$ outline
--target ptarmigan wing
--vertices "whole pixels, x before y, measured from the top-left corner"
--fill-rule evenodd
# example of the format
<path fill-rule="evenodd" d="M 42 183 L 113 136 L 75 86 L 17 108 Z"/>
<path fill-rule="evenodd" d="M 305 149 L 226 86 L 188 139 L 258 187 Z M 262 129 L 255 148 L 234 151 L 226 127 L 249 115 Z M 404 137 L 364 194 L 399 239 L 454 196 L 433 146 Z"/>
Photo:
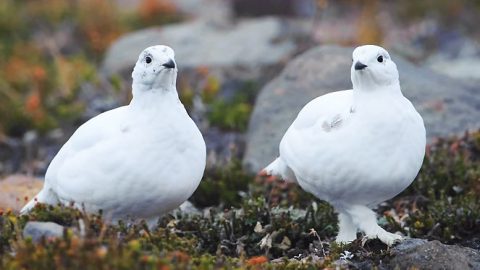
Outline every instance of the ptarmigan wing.
<path fill-rule="evenodd" d="M 109 139 L 112 134 L 117 133 L 121 129 L 122 119 L 125 119 L 126 105 L 103 113 L 91 119 L 79 127 L 75 132 L 60 150 L 50 164 L 46 172 L 45 181 L 47 185 L 54 184 L 58 169 L 64 162 L 67 159 L 71 156 L 76 154 L 80 151 L 84 151 L 97 144 L 100 144 Z"/>
<path fill-rule="evenodd" d="M 75 132 L 59 151 L 50 164 L 45 175 L 45 181 L 43 189 L 22 208 L 21 213 L 24 214 L 30 211 L 35 205 L 38 202 L 50 204 L 55 204 L 60 201 L 55 189 L 58 185 L 58 170 L 63 166 L 64 162 L 81 151 L 85 151 L 107 140 L 114 133 L 121 129 L 122 121 L 125 117 L 125 113 L 128 107 L 120 107 L 101 114 L 91 119 L 78 128 Z"/>
<path fill-rule="evenodd" d="M 353 90 L 346 90 L 331 93 L 318 97 L 307 104 L 299 113 L 297 117 L 287 131 L 281 141 L 280 146 L 280 156 L 294 172 L 301 167 L 308 170 L 309 164 L 305 164 L 304 160 L 315 160 L 315 157 L 308 157 L 316 152 L 311 150 L 312 148 L 319 149 L 331 143 L 332 139 L 335 140 L 336 133 L 341 130 L 343 126 L 347 124 L 350 117 L 352 108 Z"/>
<path fill-rule="evenodd" d="M 163 127 L 156 126 L 149 128 L 136 129 L 134 125 L 86 149 L 79 151 L 72 155 L 59 166 L 55 176 L 56 184 L 53 188 L 63 203 L 74 202 L 85 207 L 87 211 L 92 212 L 101 209 L 107 214 L 118 217 L 130 215 L 140 217 L 148 217 L 159 212 L 168 211 L 177 206 L 191 195 L 197 186 L 189 183 L 200 181 L 205 163 L 205 147 L 202 137 L 189 118 L 190 125 L 183 125 L 167 124 Z"/>

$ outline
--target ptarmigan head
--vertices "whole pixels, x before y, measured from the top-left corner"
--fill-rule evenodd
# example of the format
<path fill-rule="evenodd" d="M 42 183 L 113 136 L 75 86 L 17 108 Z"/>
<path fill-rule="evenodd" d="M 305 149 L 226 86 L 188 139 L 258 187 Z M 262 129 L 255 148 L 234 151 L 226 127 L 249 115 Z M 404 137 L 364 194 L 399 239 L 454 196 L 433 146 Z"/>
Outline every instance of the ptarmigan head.
<path fill-rule="evenodd" d="M 172 48 L 162 45 L 155 45 L 147 48 L 140 53 L 132 74 L 133 84 L 141 86 L 141 88 L 146 90 L 153 89 L 169 89 L 175 86 L 178 69 L 174 57 L 174 52 Z"/>
<path fill-rule="evenodd" d="M 365 45 L 356 48 L 353 52 L 352 58 L 351 77 L 354 89 L 368 90 L 372 90 L 392 85 L 398 84 L 398 79 L 399 77 L 396 65 L 391 59 L 389 53 L 384 48 L 373 45 Z"/>

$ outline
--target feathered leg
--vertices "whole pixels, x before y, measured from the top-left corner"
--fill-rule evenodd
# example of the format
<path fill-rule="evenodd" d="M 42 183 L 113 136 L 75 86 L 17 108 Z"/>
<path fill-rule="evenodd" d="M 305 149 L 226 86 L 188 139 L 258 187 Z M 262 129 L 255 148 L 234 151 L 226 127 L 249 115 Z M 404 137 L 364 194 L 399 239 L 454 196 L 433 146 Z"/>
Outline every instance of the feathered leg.
<path fill-rule="evenodd" d="M 377 221 L 375 213 L 367 207 L 362 205 L 355 205 L 348 208 L 347 211 L 351 217 L 354 223 L 359 229 L 365 233 L 367 239 L 372 239 L 377 238 L 381 241 L 389 246 L 393 245 L 393 244 L 402 240 L 402 236 L 387 232 L 377 224 Z"/>
<path fill-rule="evenodd" d="M 336 238 L 336 242 L 341 243 L 349 243 L 356 239 L 357 235 L 357 228 L 354 224 L 352 218 L 347 214 L 343 213 L 339 213 L 338 215 L 339 221 L 339 230 L 338 234 Z"/>

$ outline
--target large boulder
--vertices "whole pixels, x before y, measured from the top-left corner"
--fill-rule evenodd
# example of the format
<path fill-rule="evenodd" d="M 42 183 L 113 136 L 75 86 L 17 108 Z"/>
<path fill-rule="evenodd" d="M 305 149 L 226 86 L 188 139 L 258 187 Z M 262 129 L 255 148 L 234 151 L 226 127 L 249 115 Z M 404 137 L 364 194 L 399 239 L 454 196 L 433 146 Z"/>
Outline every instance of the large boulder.
<path fill-rule="evenodd" d="M 414 267 L 418 269 L 480 269 L 480 251 L 465 247 L 454 245 L 445 245 L 438 241 L 429 241 L 418 239 L 411 239 L 405 241 L 392 249 L 391 253 L 393 256 L 386 269 L 408 269 Z"/>
<path fill-rule="evenodd" d="M 351 269 L 381 269 L 441 269 L 448 270 L 463 269 L 467 270 L 474 269 L 480 269 L 480 251 L 472 248 L 456 245 L 446 245 L 436 240 L 430 241 L 423 239 L 412 238 L 403 241 L 387 251 L 388 256 L 385 256 L 381 259 L 375 256 L 369 256 L 377 252 L 366 251 L 354 252 L 352 260 L 347 262 Z M 341 259 L 339 262 L 342 263 Z"/>
<path fill-rule="evenodd" d="M 304 32 L 303 24 L 271 17 L 256 19 L 247 19 L 232 23 L 215 23 L 205 20 L 195 20 L 177 24 L 150 28 L 127 34 L 114 43 L 108 51 L 102 65 L 103 73 L 110 74 L 128 72 L 130 74 L 140 52 L 147 47 L 158 44 L 168 45 L 174 48 L 178 65 L 180 69 L 196 68 L 201 66 L 212 67 L 229 67 L 238 66 L 256 71 L 263 66 L 274 65 L 290 57 L 295 53 L 297 48 L 294 37 L 300 34 L 295 32 Z M 256 76 L 261 77 L 261 73 Z"/>
<path fill-rule="evenodd" d="M 244 165 L 253 172 L 257 172 L 278 156 L 278 145 L 283 135 L 302 107 L 308 102 L 314 98 L 332 91 L 351 89 L 350 71 L 351 59 L 353 48 L 348 48 L 332 46 L 320 46 L 306 52 L 291 61 L 279 76 L 266 85 L 259 94 L 249 125 Z M 476 129 L 480 127 L 480 97 L 478 93 L 478 88 L 423 68 L 420 68 L 393 54 L 392 57 L 399 69 L 401 86 L 404 95 L 409 98 L 423 117 L 426 127 L 429 141 L 436 137 L 461 133 L 468 129 Z"/>

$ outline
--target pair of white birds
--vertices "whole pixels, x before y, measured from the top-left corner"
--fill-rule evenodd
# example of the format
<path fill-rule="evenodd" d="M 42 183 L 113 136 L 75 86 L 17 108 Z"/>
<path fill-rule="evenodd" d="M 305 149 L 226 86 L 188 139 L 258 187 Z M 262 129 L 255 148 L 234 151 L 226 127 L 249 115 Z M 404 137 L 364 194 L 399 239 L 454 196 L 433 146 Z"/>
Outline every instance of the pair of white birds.
<path fill-rule="evenodd" d="M 349 242 L 356 239 L 358 230 L 364 232 L 367 238 L 377 238 L 390 246 L 402 237 L 388 232 L 377 225 L 375 213 L 370 209 L 381 202 L 391 198 L 406 188 L 414 179 L 419 171 L 424 157 L 426 140 L 425 130 L 422 118 L 401 92 L 397 68 L 386 50 L 372 44 L 354 49 L 351 70 L 353 90 L 338 91 L 318 97 L 306 105 L 289 128 L 281 141 L 279 157 L 264 169 L 263 173 L 278 176 L 286 180 L 297 182 L 303 189 L 332 204 L 339 215 L 339 231 L 336 242 Z M 40 193 L 22 209 L 20 213 L 28 213 L 37 202 L 51 204 L 70 203 L 91 213 L 103 209 L 106 218 L 113 220 L 128 218 L 145 219 L 153 224 L 159 216 L 172 210 L 188 199 L 198 186 L 203 175 L 206 159 L 206 148 L 202 135 L 180 102 L 176 88 L 177 67 L 174 58 L 174 52 L 170 47 L 160 45 L 147 48 L 140 55 L 133 71 L 133 98 L 130 104 L 101 114 L 82 125 L 61 149 L 51 163 L 46 173 L 44 186 Z"/>

